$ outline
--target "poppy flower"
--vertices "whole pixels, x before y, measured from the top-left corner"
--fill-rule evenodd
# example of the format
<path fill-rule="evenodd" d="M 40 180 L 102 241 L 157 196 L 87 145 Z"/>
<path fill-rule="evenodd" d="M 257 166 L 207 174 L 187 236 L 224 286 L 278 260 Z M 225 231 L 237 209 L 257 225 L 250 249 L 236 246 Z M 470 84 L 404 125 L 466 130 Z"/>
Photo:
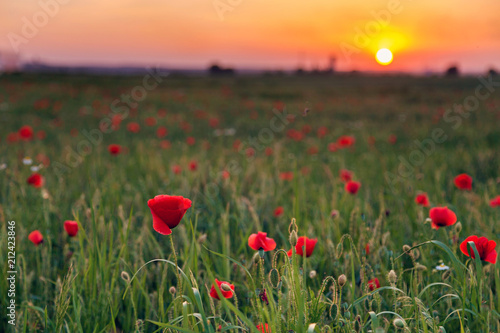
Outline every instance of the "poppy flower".
<path fill-rule="evenodd" d="M 373 291 L 379 288 L 380 288 L 380 283 L 378 279 L 379 278 L 375 278 L 368 281 L 368 286 L 371 292 L 372 291 Z"/>
<path fill-rule="evenodd" d="M 277 207 L 274 211 L 274 216 L 278 217 L 282 215 L 284 212 L 284 208 L 281 206 Z"/>
<path fill-rule="evenodd" d="M 10 143 L 14 143 L 18 141 L 19 139 L 19 134 L 16 132 L 12 132 L 7 135 L 7 141 Z"/>
<path fill-rule="evenodd" d="M 360 182 L 352 181 L 348 181 L 345 185 L 345 191 L 349 192 L 351 194 L 356 194 L 361 186 L 361 184 Z"/>
<path fill-rule="evenodd" d="M 212 285 L 210 292 L 210 296 L 215 299 L 220 300 L 219 296 L 216 289 L 217 288 L 220 292 L 224 298 L 228 299 L 233 297 L 234 291 L 234 285 L 224 281 L 220 281 L 216 279 L 215 278 L 216 285 Z M 222 284 L 229 286 L 230 290 L 224 290 L 224 288 L 220 288 Z"/>
<path fill-rule="evenodd" d="M 322 126 L 323 127 L 319 127 L 317 131 L 317 136 L 320 140 L 321 139 L 328 133 L 328 129 L 326 127 Z"/>
<path fill-rule="evenodd" d="M 370 254 L 370 247 L 368 242 L 365 247 L 365 252 L 367 256 Z"/>
<path fill-rule="evenodd" d="M 460 248 L 461 252 L 465 255 L 469 257 L 475 258 L 475 253 L 471 248 L 471 253 L 469 254 L 467 246 L 468 242 L 473 242 L 475 245 L 478 253 L 481 260 L 492 263 L 492 264 L 496 264 L 497 258 L 497 253 L 495 249 L 496 247 L 496 242 L 492 240 L 489 240 L 485 237 L 479 237 L 474 235 L 468 237 L 461 243 Z"/>
<path fill-rule="evenodd" d="M 32 232 L 28 235 L 28 238 L 31 242 L 37 246 L 41 243 L 43 242 L 43 237 L 40 231 L 36 230 Z"/>
<path fill-rule="evenodd" d="M 255 154 L 255 149 L 251 148 L 253 147 L 248 147 L 250 148 L 247 148 L 245 152 L 247 157 L 249 157 L 249 158 L 254 156 Z"/>
<path fill-rule="evenodd" d="M 355 142 L 355 138 L 352 136 L 344 136 L 346 135 L 339 137 L 338 141 L 337 139 L 337 144 L 339 148 L 347 148 L 352 146 Z"/>
<path fill-rule="evenodd" d="M 27 182 L 30 185 L 36 188 L 42 187 L 44 182 L 44 178 L 38 173 L 33 173 L 32 175 L 28 177 Z"/>
<path fill-rule="evenodd" d="M 393 145 L 396 144 L 397 140 L 397 136 L 393 134 L 389 136 L 388 141 L 389 143 Z"/>
<path fill-rule="evenodd" d="M 284 172 L 280 173 L 279 178 L 282 180 L 290 181 L 293 180 L 294 176 L 293 172 L 289 171 L 291 172 Z"/>
<path fill-rule="evenodd" d="M 273 149 L 270 147 L 266 147 L 265 151 L 265 155 L 267 156 L 271 156 L 273 153 Z"/>
<path fill-rule="evenodd" d="M 318 147 L 314 146 L 312 146 L 307 149 L 307 153 L 310 155 L 314 155 L 318 154 L 319 150 Z"/>
<path fill-rule="evenodd" d="M 170 141 L 166 140 L 162 140 L 160 143 L 160 147 L 163 149 L 170 149 L 171 145 Z"/>
<path fill-rule="evenodd" d="M 46 132 L 43 130 L 41 130 L 37 132 L 36 135 L 39 140 L 42 140 L 46 138 Z"/>
<path fill-rule="evenodd" d="M 228 179 L 230 178 L 230 174 L 227 170 L 223 170 L 221 174 L 223 179 Z"/>
<path fill-rule="evenodd" d="M 471 190 L 472 188 L 472 177 L 464 173 L 465 174 L 461 174 L 455 177 L 454 182 L 456 187 L 461 190 Z"/>
<path fill-rule="evenodd" d="M 239 150 L 241 146 L 241 140 L 237 139 L 233 142 L 233 150 L 235 151 L 239 151 Z"/>
<path fill-rule="evenodd" d="M 305 251 L 306 257 L 310 257 L 312 254 L 317 243 L 317 239 L 312 239 L 306 237 L 306 236 L 302 236 L 298 238 L 297 243 L 295 247 L 295 253 L 300 256 L 304 255 L 303 249 L 305 246 Z M 292 257 L 292 250 L 291 248 L 288 252 L 288 256 Z"/>
<path fill-rule="evenodd" d="M 70 131 L 70 135 L 73 137 L 77 137 L 78 135 L 78 129 L 74 128 L 73 127 Z"/>
<path fill-rule="evenodd" d="M 455 213 L 451 210 L 446 207 L 435 207 L 430 209 L 430 211 L 429 215 L 432 221 L 431 225 L 433 229 L 438 229 L 442 227 L 450 226 L 456 223 L 457 219 L 457 217 Z"/>
<path fill-rule="evenodd" d="M 339 173 L 340 177 L 343 182 L 347 182 L 351 181 L 353 176 L 353 172 L 349 170 L 345 169 L 341 169 Z"/>
<path fill-rule="evenodd" d="M 172 233 L 171 229 L 175 228 L 179 224 L 185 213 L 191 206 L 192 203 L 190 199 L 184 198 L 181 196 L 158 195 L 148 201 L 148 207 L 150 208 L 153 218 L 153 226 L 154 230 L 163 235 L 168 235 Z"/>
<path fill-rule="evenodd" d="M 168 133 L 168 129 L 165 127 L 162 126 L 158 127 L 158 128 L 156 132 L 157 137 L 160 138 L 164 138 Z"/>
<path fill-rule="evenodd" d="M 68 236 L 73 237 L 77 235 L 79 229 L 78 225 L 79 224 L 75 221 L 68 220 L 64 222 L 64 228 L 66 231 L 68 235 Z"/>
<path fill-rule="evenodd" d="M 311 170 L 310 169 L 309 167 L 305 166 L 301 168 L 301 174 L 304 175 L 304 176 L 309 174 Z"/>
<path fill-rule="evenodd" d="M 152 117 L 148 117 L 145 119 L 145 123 L 146 125 L 151 127 L 156 125 L 157 121 L 156 118 Z"/>
<path fill-rule="evenodd" d="M 369 145 L 373 146 L 374 145 L 376 141 L 374 137 L 373 136 L 369 136 L 367 140 Z"/>
<path fill-rule="evenodd" d="M 303 125 L 301 130 L 303 134 L 307 134 L 306 135 L 311 132 L 312 128 L 310 125 L 306 124 L 304 125 Z"/>
<path fill-rule="evenodd" d="M 134 122 L 131 122 L 127 124 L 127 130 L 130 132 L 134 133 L 138 133 L 140 130 L 140 125 L 138 123 Z"/>
<path fill-rule="evenodd" d="M 157 114 L 159 118 L 163 118 L 166 117 L 167 113 L 168 112 L 164 109 L 159 109 L 157 112 Z"/>
<path fill-rule="evenodd" d="M 421 193 L 416 196 L 415 201 L 417 204 L 422 206 L 427 207 L 430 205 L 428 197 L 426 193 Z"/>
<path fill-rule="evenodd" d="M 490 202 L 490 206 L 493 207 L 499 207 L 500 205 L 500 196 L 497 196 L 497 197 L 491 200 Z"/>
<path fill-rule="evenodd" d="M 116 155 L 120 154 L 121 150 L 121 146 L 117 144 L 111 144 L 108 146 L 108 150 L 111 155 Z"/>
<path fill-rule="evenodd" d="M 191 146 L 192 146 L 196 143 L 196 139 L 195 138 L 190 136 L 190 138 L 189 136 L 186 140 L 186 143 Z"/>
<path fill-rule="evenodd" d="M 172 168 L 172 172 L 175 174 L 180 174 L 182 172 L 182 168 L 178 165 L 173 165 Z"/>
<path fill-rule="evenodd" d="M 261 332 L 264 333 L 271 333 L 271 329 L 269 328 L 267 323 L 263 324 L 260 324 L 255 327 Z"/>
<path fill-rule="evenodd" d="M 218 118 L 210 118 L 209 121 L 209 126 L 213 128 L 214 128 L 218 127 L 220 122 Z"/>
<path fill-rule="evenodd" d="M 18 132 L 20 138 L 24 140 L 31 140 L 33 137 L 33 131 L 32 127 L 28 125 L 25 125 L 21 127 Z"/>
<path fill-rule="evenodd" d="M 198 167 L 198 165 L 197 161 L 191 161 L 189 164 L 189 169 L 192 171 L 196 171 Z"/>
<path fill-rule="evenodd" d="M 328 145 L 328 149 L 330 152 L 334 152 L 338 150 L 339 147 L 338 147 L 337 143 L 333 142 L 334 143 L 329 143 Z"/>
<path fill-rule="evenodd" d="M 271 238 L 267 237 L 267 233 L 261 232 L 256 233 L 258 234 L 251 234 L 248 239 L 248 245 L 253 249 L 257 251 L 261 250 L 261 249 L 267 252 L 267 251 L 271 251 L 275 249 L 276 247 L 276 242 Z"/>

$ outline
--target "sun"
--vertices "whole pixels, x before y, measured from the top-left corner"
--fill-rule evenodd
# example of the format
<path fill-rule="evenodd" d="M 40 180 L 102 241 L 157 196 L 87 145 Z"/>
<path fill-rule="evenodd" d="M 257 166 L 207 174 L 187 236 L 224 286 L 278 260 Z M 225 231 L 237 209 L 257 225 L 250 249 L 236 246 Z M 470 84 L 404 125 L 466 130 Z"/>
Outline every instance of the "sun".
<path fill-rule="evenodd" d="M 390 50 L 386 48 L 381 48 L 383 49 L 378 50 L 376 54 L 376 59 L 379 64 L 384 65 L 388 65 L 392 62 L 393 58 L 392 52 Z"/>

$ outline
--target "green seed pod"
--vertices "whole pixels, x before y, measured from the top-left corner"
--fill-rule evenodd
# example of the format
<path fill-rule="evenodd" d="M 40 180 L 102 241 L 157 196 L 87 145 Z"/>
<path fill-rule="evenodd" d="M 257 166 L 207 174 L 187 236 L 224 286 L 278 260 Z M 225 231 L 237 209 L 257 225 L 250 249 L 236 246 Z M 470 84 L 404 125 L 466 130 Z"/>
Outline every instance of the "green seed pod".
<path fill-rule="evenodd" d="M 230 291 L 232 290 L 230 286 L 228 284 L 224 283 L 222 283 L 221 286 L 221 290 L 225 291 L 228 292 L 226 291 Z"/>
<path fill-rule="evenodd" d="M 397 328 L 404 328 L 405 326 L 404 322 L 399 318 L 397 318 L 393 321 L 393 325 Z"/>
<path fill-rule="evenodd" d="M 273 268 L 270 272 L 268 277 L 271 285 L 273 288 L 277 289 L 279 286 L 281 279 L 279 272 L 277 269 Z"/>

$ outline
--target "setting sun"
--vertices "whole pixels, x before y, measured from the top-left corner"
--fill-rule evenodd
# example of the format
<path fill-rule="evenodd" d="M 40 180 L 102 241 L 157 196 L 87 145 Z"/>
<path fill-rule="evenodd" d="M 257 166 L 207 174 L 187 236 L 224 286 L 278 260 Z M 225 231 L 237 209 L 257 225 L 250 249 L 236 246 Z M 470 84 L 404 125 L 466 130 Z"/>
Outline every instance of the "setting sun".
<path fill-rule="evenodd" d="M 378 50 L 376 54 L 376 59 L 379 64 L 384 65 L 388 65 L 392 62 L 393 58 L 392 52 L 390 50 L 386 48 L 381 48 L 383 49 Z"/>

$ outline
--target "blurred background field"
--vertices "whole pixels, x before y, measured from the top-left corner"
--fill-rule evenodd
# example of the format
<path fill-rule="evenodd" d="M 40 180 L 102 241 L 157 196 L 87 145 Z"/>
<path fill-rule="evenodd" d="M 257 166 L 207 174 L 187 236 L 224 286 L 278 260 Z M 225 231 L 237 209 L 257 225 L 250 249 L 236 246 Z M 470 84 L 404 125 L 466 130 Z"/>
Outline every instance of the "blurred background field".
<path fill-rule="evenodd" d="M 302 275 L 308 288 L 317 293 L 324 277 L 346 275 L 351 287 L 343 289 L 342 301 L 351 304 L 368 292 L 360 274 L 360 267 L 366 264 L 368 279 L 378 278 L 382 286 L 388 286 L 387 273 L 393 268 L 398 276 L 397 286 L 419 301 L 400 300 L 390 291 L 351 308 L 348 315 L 332 318 L 327 309 L 308 311 L 310 325 L 313 313 L 317 314 L 318 330 L 349 331 L 351 324 L 339 325 L 339 318 L 353 324 L 359 315 L 363 332 L 371 329 L 369 312 L 395 311 L 407 320 L 409 330 L 437 332 L 441 325 L 449 332 L 460 332 L 461 322 L 466 332 L 499 331 L 500 285 L 498 265 L 486 265 L 478 293 L 483 295 L 481 306 L 463 290 L 476 282 L 459 280 L 453 272 L 447 276 L 434 268 L 442 262 L 453 269 L 453 262 L 445 251 L 433 245 L 420 247 L 414 257 L 404 256 L 396 260 L 405 244 L 412 246 L 433 239 L 443 242 L 464 264 L 467 258 L 457 248 L 469 234 L 500 240 L 500 209 L 490 206 L 490 200 L 500 194 L 500 93 L 497 87 L 473 112 L 459 106 L 482 83 L 475 77 L 434 77 L 342 75 L 279 75 L 212 77 L 168 75 L 140 101 L 123 102 L 123 96 L 142 86 L 144 77 L 113 77 L 54 75 L 7 74 L 0 77 L 0 120 L 1 124 L 0 173 L 0 215 L 2 235 L 6 235 L 7 221 L 16 220 L 16 254 L 19 273 L 16 290 L 19 331 L 112 332 L 155 331 L 161 327 L 151 321 L 166 323 L 182 315 L 181 306 L 175 307 L 169 288 L 177 285 L 174 268 L 162 262 L 151 264 L 140 271 L 124 298 L 127 281 L 144 263 L 156 258 L 173 260 L 168 237 L 154 232 L 147 200 L 159 194 L 181 195 L 194 201 L 180 225 L 172 232 L 180 267 L 196 281 L 214 329 L 232 319 L 229 308 L 212 306 L 205 285 L 210 288 L 213 277 L 234 283 L 240 310 L 256 326 L 266 317 L 255 303 L 248 277 L 242 267 L 208 249 L 238 261 L 257 277 L 258 273 L 246 240 L 250 234 L 263 231 L 276 240 L 278 247 L 289 251 L 289 225 L 292 218 L 297 220 L 299 235 L 319 239 L 313 255 L 308 259 Z M 462 226 L 433 230 L 427 221 L 430 209 L 416 205 L 415 196 L 420 192 L 427 192 L 432 206 L 446 206 L 455 211 Z M 338 172 L 347 168 L 362 185 L 356 196 L 346 193 Z M 455 176 L 465 172 L 473 177 L 473 191 L 459 191 L 452 182 Z M 34 188 L 25 183 L 35 165 L 45 181 L 42 188 Z M 347 240 L 342 254 L 337 246 L 345 233 L 352 237 L 361 261 L 354 260 Z M 77 237 L 69 238 L 62 227 L 65 220 L 78 220 L 81 229 Z M 24 141 L 15 135 L 24 124 L 33 127 L 34 140 Z M 44 243 L 36 247 L 26 237 L 36 228 L 43 234 Z M 388 331 L 404 330 L 392 325 L 393 314 L 380 316 L 381 324 Z M 356 138 L 351 147 L 337 147 L 338 138 L 347 135 Z M 436 282 L 448 283 L 454 290 L 439 286 L 420 295 L 424 287 Z M 107 151 L 110 144 L 121 145 L 121 153 L 115 156 Z M 297 329 L 294 321 L 283 321 L 280 330 Z M 203 330 L 193 319 L 185 330 Z M 266 272 L 271 268 L 272 254 L 265 254 Z M 449 293 L 456 293 L 464 299 L 439 298 Z M 6 237 L 0 238 L 1 254 L 7 249 Z M 294 311 L 284 305 L 283 317 L 292 316 Z M 6 294 L 7 281 L 0 280 L 1 295 Z M 136 133 L 126 127 L 135 122 L 141 127 Z M 434 131 L 439 131 L 442 142 L 432 141 Z M 293 180 L 282 179 L 285 172 L 293 172 Z M 1 297 L 2 318 L 7 305 Z M 111 116 L 120 107 L 120 119 Z M 11 329 L 2 321 L 0 331 Z M 283 207 L 283 214 L 275 214 L 276 207 Z M 2 254 L 0 264 L 7 266 Z"/>

